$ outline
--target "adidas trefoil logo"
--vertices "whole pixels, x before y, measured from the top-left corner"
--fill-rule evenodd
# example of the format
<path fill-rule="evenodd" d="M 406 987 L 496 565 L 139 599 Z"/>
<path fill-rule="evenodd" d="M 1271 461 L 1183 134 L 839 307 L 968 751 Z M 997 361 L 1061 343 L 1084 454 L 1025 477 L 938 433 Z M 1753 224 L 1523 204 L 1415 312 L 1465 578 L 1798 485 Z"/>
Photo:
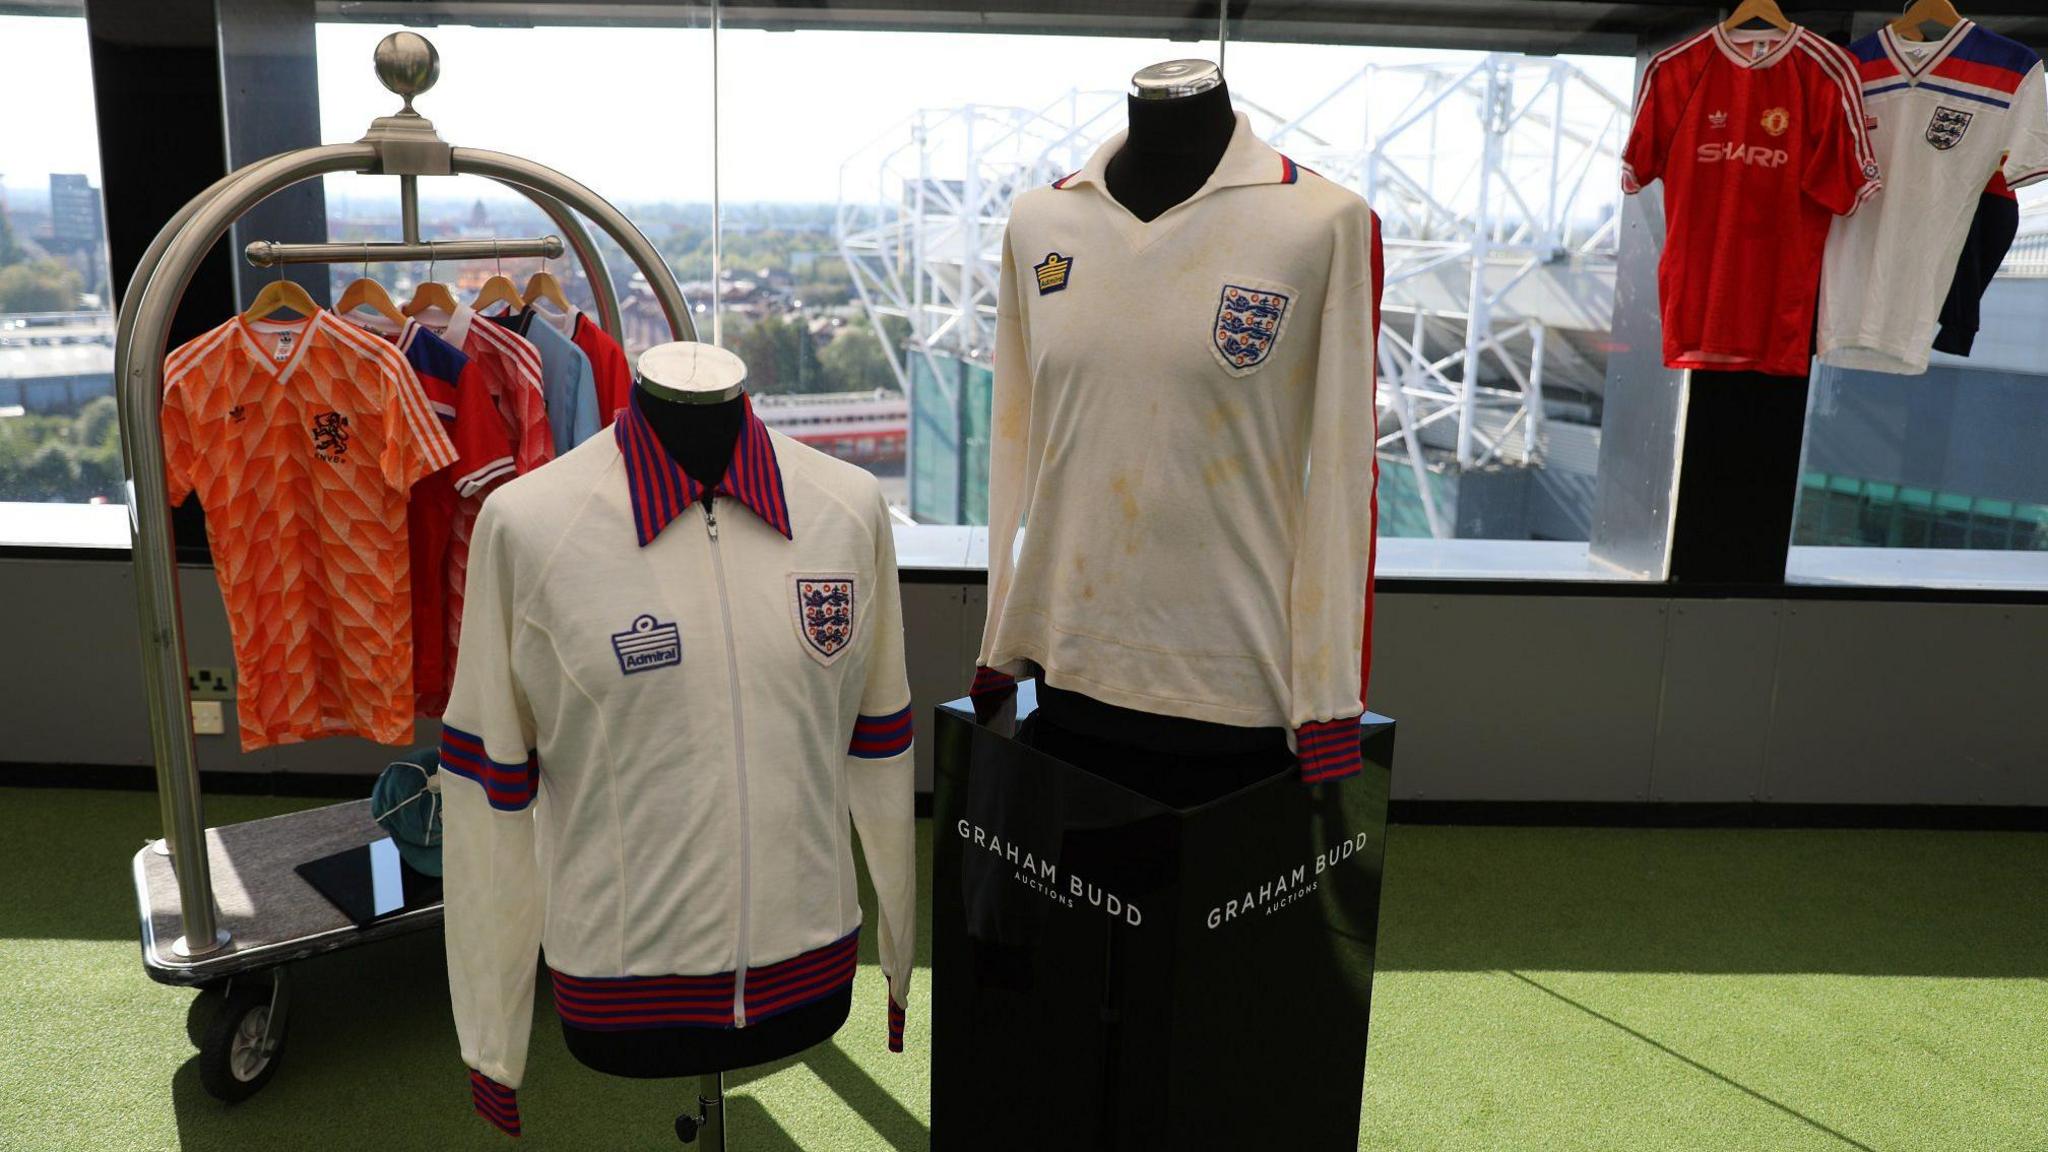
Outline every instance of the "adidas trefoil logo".
<path fill-rule="evenodd" d="M 1710 127 L 1716 129 L 1721 129 L 1726 127 L 1728 120 L 1728 114 L 1724 111 L 1717 111 L 1710 112 L 1708 119 Z"/>

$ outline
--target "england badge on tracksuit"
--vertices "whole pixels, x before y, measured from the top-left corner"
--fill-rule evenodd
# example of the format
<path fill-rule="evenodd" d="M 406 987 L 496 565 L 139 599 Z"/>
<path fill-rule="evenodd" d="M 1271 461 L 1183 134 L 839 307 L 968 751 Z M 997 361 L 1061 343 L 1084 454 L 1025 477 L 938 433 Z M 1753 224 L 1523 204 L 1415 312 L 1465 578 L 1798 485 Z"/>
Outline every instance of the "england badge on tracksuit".
<path fill-rule="evenodd" d="M 856 589 L 855 578 L 850 574 L 795 575 L 791 581 L 796 623 L 807 652 L 822 664 L 830 665 L 848 648 L 853 637 Z"/>

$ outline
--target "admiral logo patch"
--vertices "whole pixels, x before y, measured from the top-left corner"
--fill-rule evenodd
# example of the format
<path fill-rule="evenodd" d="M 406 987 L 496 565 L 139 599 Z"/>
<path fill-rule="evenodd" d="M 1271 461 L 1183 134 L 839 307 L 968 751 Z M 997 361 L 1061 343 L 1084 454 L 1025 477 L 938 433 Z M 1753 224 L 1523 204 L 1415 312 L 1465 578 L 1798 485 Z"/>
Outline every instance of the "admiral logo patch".
<path fill-rule="evenodd" d="M 791 583 L 795 621 L 806 651 L 822 664 L 829 666 L 849 648 L 854 632 L 856 605 L 856 580 L 849 574 L 817 574 L 792 576 Z"/>
<path fill-rule="evenodd" d="M 1213 329 L 1214 346 L 1226 368 L 1238 375 L 1248 373 L 1267 358 L 1278 339 L 1290 298 L 1286 293 L 1226 283 L 1222 289 Z"/>
<path fill-rule="evenodd" d="M 650 614 L 643 614 L 635 618 L 627 630 L 612 635 L 611 640 L 622 674 L 628 675 L 668 667 L 679 666 L 681 662 L 681 648 L 679 630 L 673 622 L 662 622 Z"/>
<path fill-rule="evenodd" d="M 1790 124 L 1790 115 L 1784 107 L 1775 107 L 1764 111 L 1760 123 L 1764 130 L 1771 136 L 1780 136 L 1786 132 Z"/>
<path fill-rule="evenodd" d="M 1047 254 L 1044 260 L 1033 266 L 1040 294 L 1043 295 L 1062 290 L 1067 286 L 1073 260 L 1054 251 Z"/>
<path fill-rule="evenodd" d="M 1925 138 L 1937 150 L 1950 150 L 1963 139 L 1973 119 L 1973 113 L 1944 106 L 1937 106 L 1926 129 Z"/>

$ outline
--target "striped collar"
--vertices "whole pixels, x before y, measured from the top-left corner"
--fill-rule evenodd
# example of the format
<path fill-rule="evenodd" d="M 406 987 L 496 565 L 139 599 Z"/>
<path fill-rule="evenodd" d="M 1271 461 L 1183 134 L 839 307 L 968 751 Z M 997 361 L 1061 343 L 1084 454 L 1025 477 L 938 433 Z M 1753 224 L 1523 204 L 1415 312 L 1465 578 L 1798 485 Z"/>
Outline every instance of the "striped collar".
<path fill-rule="evenodd" d="M 704 496 L 704 486 L 687 474 L 669 455 L 640 411 L 642 400 L 639 388 L 634 388 L 629 403 L 615 423 L 615 439 L 624 463 L 639 544 L 645 548 L 666 526 Z M 789 510 L 770 432 L 752 409 L 750 397 L 742 395 L 742 423 L 732 457 L 713 494 L 737 500 L 785 538 L 793 539 Z"/>
<path fill-rule="evenodd" d="M 1732 33 L 1719 23 L 1710 30 L 1717 48 L 1733 63 L 1745 69 L 1758 70 L 1770 67 L 1786 56 L 1807 31 L 1803 26 L 1794 25 L 1788 33 L 1771 29 L 1753 34 L 1745 30 Z M 1753 53 L 1753 44 L 1766 44 L 1765 50 L 1760 54 Z"/>
<path fill-rule="evenodd" d="M 1953 26 L 1939 41 L 1903 41 L 1894 33 L 1890 24 L 1884 25 L 1879 32 L 1881 43 L 1892 61 L 1909 80 L 1915 83 L 1930 73 L 1953 53 L 1966 37 L 1973 25 L 1967 18 Z M 1908 51 L 1909 47 L 1920 51 Z"/>
<path fill-rule="evenodd" d="M 1245 112 L 1234 113 L 1235 128 L 1223 154 L 1208 181 L 1190 197 L 1189 202 L 1220 188 L 1251 185 L 1297 183 L 1300 167 L 1257 137 Z M 1092 184 L 1107 188 L 1105 174 L 1109 162 L 1122 148 L 1129 133 L 1121 131 L 1101 145 L 1083 168 L 1055 182 L 1051 187 L 1064 190 Z"/>

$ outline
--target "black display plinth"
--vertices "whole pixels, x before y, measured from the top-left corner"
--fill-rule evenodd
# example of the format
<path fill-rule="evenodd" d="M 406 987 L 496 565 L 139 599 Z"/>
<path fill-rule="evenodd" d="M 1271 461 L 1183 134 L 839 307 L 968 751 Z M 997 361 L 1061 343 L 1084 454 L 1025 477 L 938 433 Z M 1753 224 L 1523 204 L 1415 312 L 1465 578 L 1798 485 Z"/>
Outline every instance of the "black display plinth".
<path fill-rule="evenodd" d="M 1304 786 L 1292 769 L 1195 808 L 1172 808 L 1018 742 L 1017 724 L 1034 702 L 1027 682 L 1013 705 L 983 724 L 965 699 L 936 710 L 932 1146 L 935 1150 L 1244 1148 L 1350 1152 L 1357 1145 L 1395 724 L 1370 713 L 1360 724 L 1366 771 L 1341 782 Z"/>

